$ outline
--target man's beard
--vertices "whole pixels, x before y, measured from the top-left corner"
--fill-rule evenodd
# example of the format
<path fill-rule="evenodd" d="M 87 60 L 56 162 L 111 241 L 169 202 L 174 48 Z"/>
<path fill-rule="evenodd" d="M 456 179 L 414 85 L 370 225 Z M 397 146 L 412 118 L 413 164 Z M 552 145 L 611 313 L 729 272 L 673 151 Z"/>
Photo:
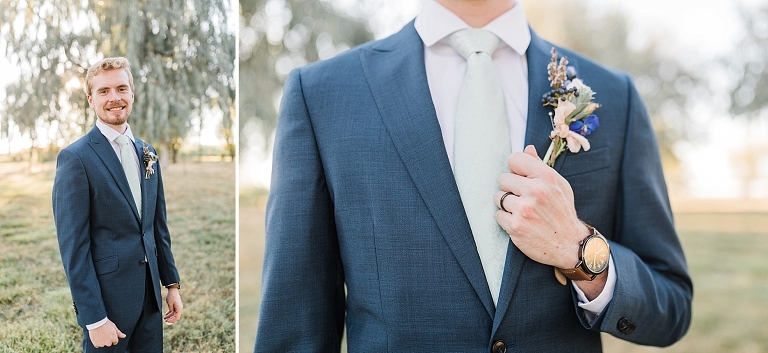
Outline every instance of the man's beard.
<path fill-rule="evenodd" d="M 130 105 L 117 104 L 110 107 L 104 109 L 102 114 L 97 114 L 99 119 L 103 122 L 107 124 L 118 126 L 126 123 L 131 111 L 130 110 Z M 117 110 L 118 114 L 113 114 L 108 110 L 115 107 L 122 107 L 122 110 Z"/>
<path fill-rule="evenodd" d="M 123 116 L 115 117 L 111 117 L 107 116 L 107 117 L 98 116 L 99 120 L 100 120 L 105 123 L 110 125 L 114 125 L 118 126 L 123 124 L 127 122 L 127 115 L 121 115 Z"/>

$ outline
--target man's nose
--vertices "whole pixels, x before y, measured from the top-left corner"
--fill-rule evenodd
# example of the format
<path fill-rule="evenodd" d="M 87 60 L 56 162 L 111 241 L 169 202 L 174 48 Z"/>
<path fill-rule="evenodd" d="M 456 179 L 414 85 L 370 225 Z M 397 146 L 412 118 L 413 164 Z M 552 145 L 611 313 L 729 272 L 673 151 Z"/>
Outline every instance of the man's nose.
<path fill-rule="evenodd" d="M 108 97 L 109 101 L 118 101 L 120 100 L 120 96 L 116 90 L 110 90 L 108 94 Z"/>

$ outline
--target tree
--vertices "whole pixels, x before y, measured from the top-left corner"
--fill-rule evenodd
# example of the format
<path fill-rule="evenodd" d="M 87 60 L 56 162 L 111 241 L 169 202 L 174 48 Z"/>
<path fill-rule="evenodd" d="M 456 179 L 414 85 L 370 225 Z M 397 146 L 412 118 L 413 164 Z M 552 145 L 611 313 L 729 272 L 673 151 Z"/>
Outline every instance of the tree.
<path fill-rule="evenodd" d="M 241 0 L 240 37 L 240 63 L 239 84 L 241 93 L 239 111 L 241 132 L 248 123 L 257 125 L 265 137 L 266 145 L 261 147 L 266 149 L 270 143 L 269 137 L 276 125 L 277 113 L 276 104 L 279 100 L 285 78 L 291 69 L 322 59 L 328 58 L 351 47 L 371 40 L 372 36 L 364 21 L 340 13 L 332 8 L 329 1 L 291 0 Z M 249 142 L 247 136 L 240 135 L 241 152 Z"/>
<path fill-rule="evenodd" d="M 760 184 L 761 170 L 760 166 L 765 164 L 768 147 L 764 136 L 768 122 L 768 58 L 768 9 L 768 5 L 762 4 L 753 7 L 741 5 L 739 12 L 743 28 L 742 35 L 737 45 L 738 50 L 722 58 L 717 65 L 726 74 L 721 76 L 731 80 L 723 83 L 713 82 L 712 85 L 726 90 L 717 94 L 728 97 L 729 111 L 735 117 L 744 121 L 749 127 L 748 133 L 741 137 L 744 148 L 731 154 L 731 161 L 735 174 L 740 178 L 743 185 L 742 195 L 746 197 L 752 194 L 761 195 L 760 190 L 766 190 Z"/>
<path fill-rule="evenodd" d="M 150 141 L 161 144 L 175 162 L 177 153 L 190 127 L 191 118 L 202 111 L 203 107 L 218 107 L 224 116 L 223 127 L 231 132 L 224 134 L 229 146 L 233 144 L 231 131 L 233 116 L 230 107 L 234 105 L 234 70 L 235 50 L 234 35 L 227 27 L 228 2 L 224 0 L 189 0 L 181 2 L 168 0 L 89 0 L 85 2 L 74 0 L 46 0 L 27 3 L 4 0 L 0 32 L 7 36 L 7 55 L 22 68 L 22 79 L 8 89 L 8 106 L 5 112 L 34 139 L 36 126 L 57 123 L 63 125 L 62 133 L 66 135 L 73 120 L 81 131 L 93 123 L 95 116 L 88 108 L 85 94 L 72 88 L 83 87 L 86 67 L 104 56 L 125 56 L 131 61 L 136 94 L 131 123 L 135 132 Z M 70 107 L 69 114 L 61 114 Z"/>
<path fill-rule="evenodd" d="M 36 126 L 73 122 L 83 126 L 87 123 L 88 113 L 76 118 L 71 114 L 88 111 L 85 96 L 76 91 L 88 67 L 86 55 L 93 34 L 89 26 L 74 27 L 71 23 L 75 17 L 82 21 L 87 16 L 75 1 L 62 0 L 57 2 L 55 7 L 49 3 L 36 8 L 28 7 L 26 3 L 7 0 L 2 0 L 3 11 L 0 15 L 0 30 L 7 45 L 6 50 L 7 57 L 21 68 L 21 76 L 19 81 L 8 86 L 6 90 L 7 98 L 3 122 L 0 126 L 0 134 L 7 133 L 10 121 L 17 125 L 23 134 L 29 135 L 33 142 L 38 139 Z M 69 129 L 58 130 L 65 136 Z M 78 84 L 69 83 L 74 78 Z"/>
<path fill-rule="evenodd" d="M 738 46 L 739 50 L 724 58 L 721 63 L 730 76 L 736 79 L 728 86 L 730 93 L 730 112 L 735 116 L 745 116 L 749 118 L 756 118 L 760 116 L 761 110 L 768 108 L 768 64 L 766 58 L 768 58 L 768 5 L 763 4 L 756 8 L 751 8 L 744 5 L 739 9 L 743 25 L 743 35 Z"/>
<path fill-rule="evenodd" d="M 691 95 L 702 94 L 704 89 L 702 79 L 692 73 L 693 69 L 682 65 L 677 58 L 664 56 L 658 48 L 664 39 L 650 35 L 645 46 L 638 48 L 629 48 L 631 30 L 627 24 L 627 17 L 616 8 L 601 12 L 591 11 L 590 5 L 579 2 L 566 2 L 555 0 L 540 0 L 535 2 L 527 1 L 525 5 L 532 27 L 555 42 L 608 66 L 629 72 L 634 77 L 636 85 L 647 105 L 657 135 L 664 160 L 676 167 L 678 163 L 672 150 L 676 140 L 691 137 L 690 119 L 685 112 L 690 101 Z"/>

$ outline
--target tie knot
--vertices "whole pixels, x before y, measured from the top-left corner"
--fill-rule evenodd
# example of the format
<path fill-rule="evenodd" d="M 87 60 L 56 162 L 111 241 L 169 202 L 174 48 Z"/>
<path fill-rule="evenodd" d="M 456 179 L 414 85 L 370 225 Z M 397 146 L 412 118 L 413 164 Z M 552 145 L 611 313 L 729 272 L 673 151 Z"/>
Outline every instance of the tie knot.
<path fill-rule="evenodd" d="M 125 135 L 120 135 L 114 140 L 119 144 L 117 145 L 123 146 L 128 144 L 131 142 L 129 137 Z"/>
<path fill-rule="evenodd" d="M 494 34 L 484 29 L 468 28 L 457 31 L 450 35 L 449 42 L 457 53 L 466 59 L 473 53 L 483 52 L 491 56 L 498 46 L 499 38 Z"/>

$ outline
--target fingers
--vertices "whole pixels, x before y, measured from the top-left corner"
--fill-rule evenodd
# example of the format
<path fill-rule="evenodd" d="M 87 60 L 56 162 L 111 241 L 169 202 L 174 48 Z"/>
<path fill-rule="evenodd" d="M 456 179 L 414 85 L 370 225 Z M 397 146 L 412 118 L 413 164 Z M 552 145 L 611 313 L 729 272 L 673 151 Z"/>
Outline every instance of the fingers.
<path fill-rule="evenodd" d="M 495 193 L 494 198 L 495 205 L 502 211 L 509 213 L 513 213 L 513 208 L 515 204 L 515 198 L 520 197 L 513 193 L 509 193 L 504 191 L 499 191 Z"/>
<path fill-rule="evenodd" d="M 498 182 L 499 187 L 502 192 L 500 195 L 507 191 L 511 192 L 518 196 L 526 194 L 526 190 L 531 186 L 532 180 L 526 177 L 519 175 L 511 173 L 504 173 L 499 177 Z M 495 199 L 497 206 L 500 198 L 500 197 Z"/>
<path fill-rule="evenodd" d="M 176 322 L 180 319 L 180 312 L 178 312 L 174 310 L 170 310 L 164 314 L 164 321 L 168 324 L 172 324 Z"/>
<path fill-rule="evenodd" d="M 166 302 L 168 305 L 169 310 L 165 313 L 164 317 L 164 321 L 168 324 L 172 324 L 176 322 L 180 319 L 183 308 L 183 304 L 177 289 L 171 289 L 168 293 L 166 298 Z"/>
<path fill-rule="evenodd" d="M 511 172 L 512 173 L 526 177 L 534 177 L 542 173 L 547 167 L 538 156 L 535 147 L 530 145 L 525 148 L 524 153 L 512 153 L 508 159 L 508 165 Z"/>
<path fill-rule="evenodd" d="M 89 334 L 91 342 L 95 348 L 107 347 L 119 344 L 119 339 L 127 337 L 126 335 L 120 331 L 112 321 L 107 320 L 107 322 L 101 326 L 95 329 L 89 330 Z"/>
<path fill-rule="evenodd" d="M 513 223 L 515 218 L 511 212 L 505 212 L 502 210 L 498 210 L 495 215 L 495 218 L 497 222 L 502 228 L 510 237 L 514 241 L 515 239 L 513 234 L 517 234 L 513 228 Z"/>
<path fill-rule="evenodd" d="M 525 147 L 524 152 L 526 154 L 536 158 L 537 159 L 541 160 L 538 155 L 536 150 L 535 146 L 531 145 L 529 145 Z"/>

